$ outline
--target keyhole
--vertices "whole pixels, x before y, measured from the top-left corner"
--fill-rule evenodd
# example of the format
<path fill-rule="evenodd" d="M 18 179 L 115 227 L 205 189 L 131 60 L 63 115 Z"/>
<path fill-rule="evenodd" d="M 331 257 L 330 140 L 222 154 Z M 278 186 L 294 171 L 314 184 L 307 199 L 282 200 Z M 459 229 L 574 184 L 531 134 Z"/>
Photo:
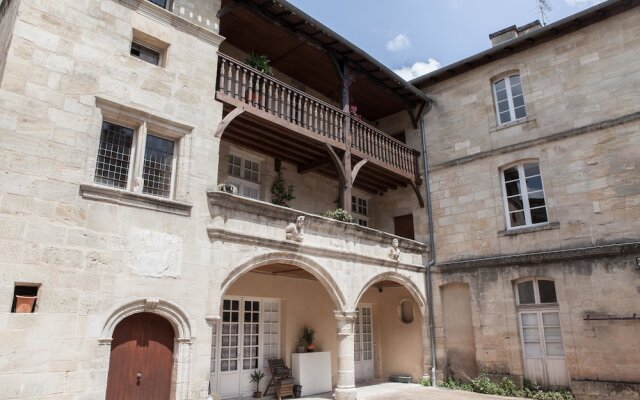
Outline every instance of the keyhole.
<path fill-rule="evenodd" d="M 142 373 L 138 372 L 136 375 L 137 380 L 136 384 L 138 387 L 141 383 Z"/>

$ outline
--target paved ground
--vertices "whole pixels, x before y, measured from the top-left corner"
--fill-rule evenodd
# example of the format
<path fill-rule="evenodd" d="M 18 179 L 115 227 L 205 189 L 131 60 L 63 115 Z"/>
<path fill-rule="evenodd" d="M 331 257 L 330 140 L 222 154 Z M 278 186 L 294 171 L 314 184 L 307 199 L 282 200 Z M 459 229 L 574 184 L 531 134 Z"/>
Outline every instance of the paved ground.
<path fill-rule="evenodd" d="M 408 384 L 384 382 L 365 386 L 361 386 L 357 388 L 358 394 L 358 400 L 506 400 L 511 398 L 499 396 L 484 395 L 469 392 L 427 387 L 415 384 Z M 303 397 L 309 400 L 332 399 L 332 394 L 328 394 Z"/>

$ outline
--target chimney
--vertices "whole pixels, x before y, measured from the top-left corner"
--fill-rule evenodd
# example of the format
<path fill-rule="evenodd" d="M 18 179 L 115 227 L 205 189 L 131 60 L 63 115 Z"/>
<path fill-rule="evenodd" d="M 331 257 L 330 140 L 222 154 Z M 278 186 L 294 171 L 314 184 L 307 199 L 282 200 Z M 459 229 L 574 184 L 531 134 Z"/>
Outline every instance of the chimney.
<path fill-rule="evenodd" d="M 526 34 L 537 29 L 542 27 L 542 26 L 539 20 L 535 20 L 535 21 L 519 27 L 515 25 L 506 28 L 496 32 L 490 34 L 489 37 L 493 46 L 495 46 L 506 41 L 513 39 Z"/>

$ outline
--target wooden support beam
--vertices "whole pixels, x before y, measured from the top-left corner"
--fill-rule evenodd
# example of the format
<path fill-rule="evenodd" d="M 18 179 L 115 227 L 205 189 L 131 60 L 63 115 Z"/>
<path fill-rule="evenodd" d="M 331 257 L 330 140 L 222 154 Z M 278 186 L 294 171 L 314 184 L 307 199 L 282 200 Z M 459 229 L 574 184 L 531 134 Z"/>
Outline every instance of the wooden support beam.
<path fill-rule="evenodd" d="M 416 180 L 412 180 L 411 183 L 412 186 L 417 197 L 419 204 L 421 208 L 424 208 L 425 205 L 424 200 L 418 186 L 415 181 Z"/>
<path fill-rule="evenodd" d="M 225 116 L 218 126 L 214 136 L 217 138 L 221 137 L 225 130 L 231 122 L 245 111 L 244 107 L 237 107 L 226 116 Z"/>
<path fill-rule="evenodd" d="M 368 160 L 366 159 L 362 159 L 353 167 L 352 174 L 352 184 L 354 183 L 358 174 L 358 173 L 362 167 L 366 164 Z"/>
<path fill-rule="evenodd" d="M 345 178 L 345 169 L 341 159 L 337 154 L 333 148 L 333 147 L 327 144 L 326 145 L 327 151 L 329 152 L 330 158 L 331 160 L 334 164 L 336 168 L 341 182 L 346 179 Z"/>
<path fill-rule="evenodd" d="M 418 110 L 415 114 L 413 108 L 409 107 L 406 108 L 407 111 L 410 117 L 411 122 L 414 129 L 418 129 L 419 119 L 423 112 L 426 105 L 426 102 L 422 102 L 419 109 Z"/>

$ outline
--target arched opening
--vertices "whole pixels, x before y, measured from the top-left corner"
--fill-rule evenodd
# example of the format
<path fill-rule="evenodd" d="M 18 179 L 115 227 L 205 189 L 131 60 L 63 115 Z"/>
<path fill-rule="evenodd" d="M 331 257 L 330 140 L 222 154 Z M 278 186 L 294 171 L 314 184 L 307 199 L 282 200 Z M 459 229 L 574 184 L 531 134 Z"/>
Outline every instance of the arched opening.
<path fill-rule="evenodd" d="M 169 400 L 171 396 L 175 332 L 170 322 L 159 315 L 142 311 L 122 319 L 114 328 L 111 347 L 106 396 L 106 400 L 148 399 Z"/>
<path fill-rule="evenodd" d="M 356 383 L 377 379 L 387 379 L 391 376 L 410 377 L 413 382 L 417 382 L 424 375 L 424 341 L 426 333 L 424 326 L 424 302 L 417 289 L 409 279 L 387 274 L 371 281 L 359 297 L 356 309 L 358 315 L 354 327 L 355 337 L 354 354 Z"/>
<path fill-rule="evenodd" d="M 273 254 L 255 259 L 234 270 L 224 282 L 220 307 L 220 320 L 213 325 L 211 376 L 212 388 L 224 399 L 252 396 L 256 389 L 256 383 L 251 381 L 250 375 L 257 369 L 263 371 L 265 375 L 259 386 L 261 393 L 274 394 L 275 387 L 268 387 L 271 380 L 268 360 L 280 359 L 295 372 L 301 373 L 305 364 L 314 363 L 314 370 L 309 383 L 301 382 L 303 396 L 330 391 L 337 381 L 337 343 L 335 311 L 342 310 L 342 295 L 335 283 L 322 267 L 308 259 L 293 255 L 287 256 Z M 313 355 L 298 341 L 305 327 L 315 330 L 314 347 Z M 304 380 L 304 376 L 296 376 L 300 381 Z"/>

